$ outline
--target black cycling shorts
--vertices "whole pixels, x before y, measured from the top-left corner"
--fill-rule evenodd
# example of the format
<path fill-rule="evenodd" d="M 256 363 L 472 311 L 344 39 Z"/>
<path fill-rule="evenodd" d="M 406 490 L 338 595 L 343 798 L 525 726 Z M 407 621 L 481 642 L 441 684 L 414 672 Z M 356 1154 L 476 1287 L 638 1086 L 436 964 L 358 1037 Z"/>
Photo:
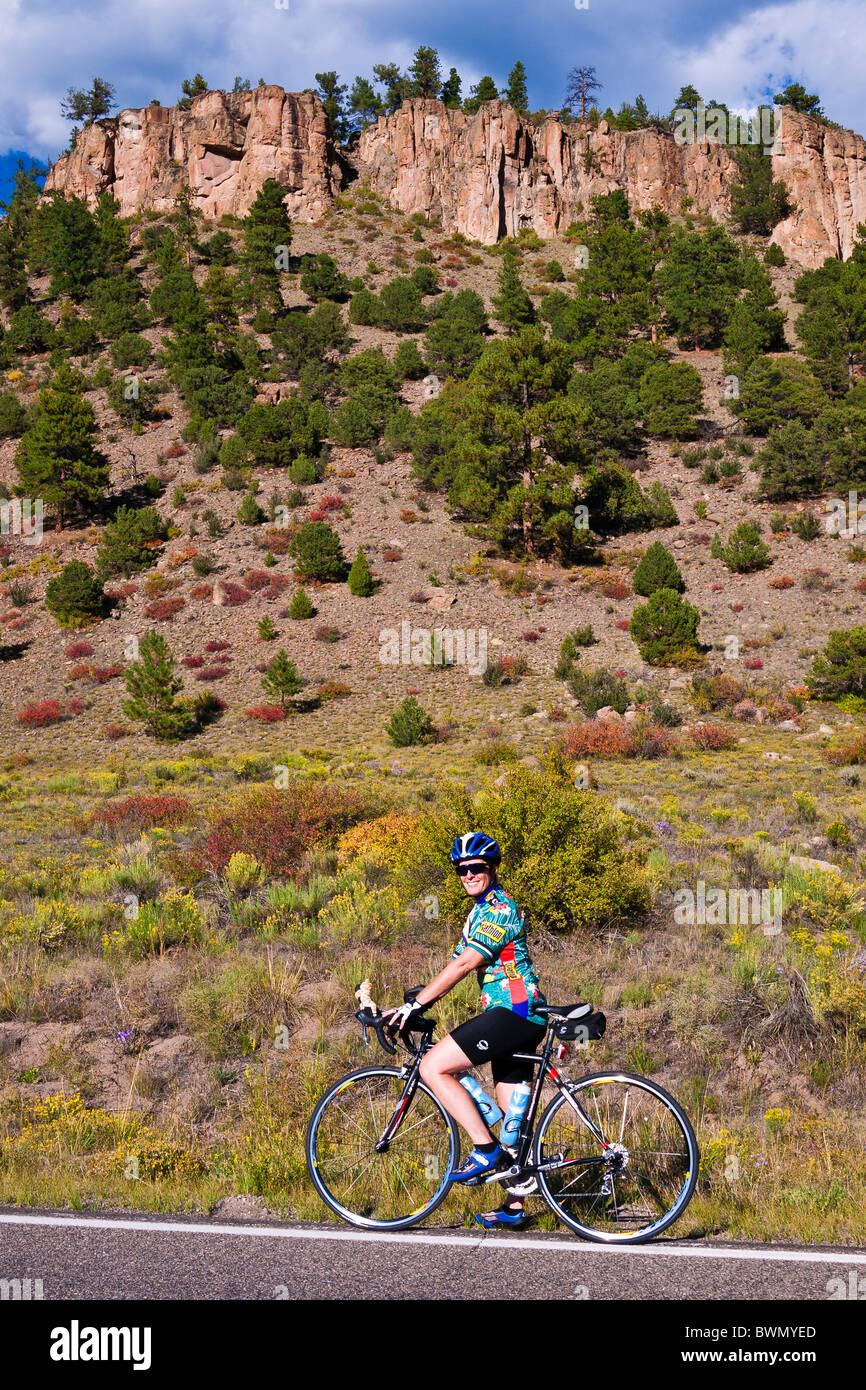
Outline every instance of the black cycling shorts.
<path fill-rule="evenodd" d="M 538 1070 L 532 1063 L 513 1058 L 514 1052 L 535 1052 L 545 1035 L 545 1026 L 530 1022 L 504 1006 L 496 1006 L 469 1020 L 451 1031 L 450 1036 L 475 1066 L 490 1062 L 494 1083 L 514 1083 L 531 1080 Z"/>

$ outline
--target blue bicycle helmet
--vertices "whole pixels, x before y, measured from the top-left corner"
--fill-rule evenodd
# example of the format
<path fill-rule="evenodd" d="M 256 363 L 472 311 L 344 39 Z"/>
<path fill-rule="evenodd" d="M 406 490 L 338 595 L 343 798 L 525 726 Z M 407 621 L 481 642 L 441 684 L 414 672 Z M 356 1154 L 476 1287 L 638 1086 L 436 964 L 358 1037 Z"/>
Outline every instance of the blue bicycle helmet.
<path fill-rule="evenodd" d="M 450 855 L 452 864 L 456 865 L 465 860 L 478 859 L 488 862 L 493 865 L 498 865 L 501 860 L 501 852 L 497 842 L 482 832 L 469 832 L 455 838 L 451 848 Z"/>

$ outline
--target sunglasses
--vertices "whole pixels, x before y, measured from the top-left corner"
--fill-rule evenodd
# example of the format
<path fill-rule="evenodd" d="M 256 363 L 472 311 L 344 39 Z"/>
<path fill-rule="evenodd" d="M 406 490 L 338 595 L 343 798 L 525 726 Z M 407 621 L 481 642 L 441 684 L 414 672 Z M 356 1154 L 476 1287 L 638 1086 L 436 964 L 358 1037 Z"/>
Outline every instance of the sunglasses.
<path fill-rule="evenodd" d="M 477 875 L 491 873 L 491 866 L 484 862 L 479 863 L 472 863 L 455 866 L 458 876 L 463 877 L 469 875 Z"/>

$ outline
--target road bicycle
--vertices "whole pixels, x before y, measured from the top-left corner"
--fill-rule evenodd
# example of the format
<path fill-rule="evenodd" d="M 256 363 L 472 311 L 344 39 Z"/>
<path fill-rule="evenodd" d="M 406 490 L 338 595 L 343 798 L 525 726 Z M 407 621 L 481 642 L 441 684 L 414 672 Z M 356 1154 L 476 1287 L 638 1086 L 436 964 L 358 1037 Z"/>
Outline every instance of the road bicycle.
<path fill-rule="evenodd" d="M 497 1182 L 513 1195 L 539 1194 L 559 1221 L 589 1241 L 635 1245 L 659 1235 L 681 1216 L 694 1192 L 699 1166 L 698 1144 L 690 1121 L 676 1100 L 652 1080 L 622 1072 L 591 1073 L 573 1081 L 562 1076 L 551 1060 L 554 1048 L 560 1061 L 569 1042 L 585 1043 L 604 1034 L 605 1020 L 588 1003 L 538 1008 L 548 1019 L 541 1053 L 514 1053 L 537 1068 L 517 1142 L 506 1150 L 510 1163 L 475 1181 L 474 1186 Z M 447 1196 L 461 1150 L 457 1124 L 418 1075 L 422 1059 L 433 1044 L 434 1018 L 423 1016 L 410 1019 L 401 1037 L 411 1060 L 402 1066 L 370 1065 L 344 1075 L 323 1094 L 310 1119 L 305 1140 L 308 1171 L 319 1196 L 336 1215 L 354 1226 L 386 1231 L 407 1229 L 429 1218 Z M 355 994 L 362 1007 L 355 1013 L 366 1040 L 371 1028 L 385 1052 L 397 1054 L 366 981 Z M 545 1080 L 556 1089 L 535 1127 L 536 1114 Z"/>

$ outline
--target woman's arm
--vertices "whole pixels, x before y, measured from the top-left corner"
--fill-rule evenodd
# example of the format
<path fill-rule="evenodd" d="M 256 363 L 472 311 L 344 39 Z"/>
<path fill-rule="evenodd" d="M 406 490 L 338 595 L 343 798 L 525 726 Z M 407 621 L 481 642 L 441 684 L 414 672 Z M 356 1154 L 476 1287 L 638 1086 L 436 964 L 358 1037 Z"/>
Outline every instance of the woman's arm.
<path fill-rule="evenodd" d="M 468 946 L 459 956 L 451 960 L 416 996 L 416 1003 L 420 1005 L 431 1004 L 446 995 L 462 978 L 488 963 L 487 958 L 480 952 Z"/>

